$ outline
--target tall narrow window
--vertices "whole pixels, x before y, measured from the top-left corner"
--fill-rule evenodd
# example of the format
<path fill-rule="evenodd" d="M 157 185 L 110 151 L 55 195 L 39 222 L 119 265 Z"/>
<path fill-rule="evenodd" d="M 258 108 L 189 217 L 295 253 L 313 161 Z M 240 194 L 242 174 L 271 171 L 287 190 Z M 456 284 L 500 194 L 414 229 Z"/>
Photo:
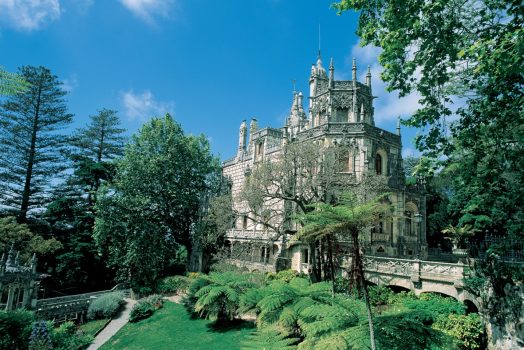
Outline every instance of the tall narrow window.
<path fill-rule="evenodd" d="M 243 217 L 242 226 L 243 229 L 247 229 L 248 222 L 248 218 L 245 214 Z"/>
<path fill-rule="evenodd" d="M 376 174 L 378 175 L 382 175 L 382 157 L 381 155 L 377 153 L 375 159 L 375 166 Z"/>
<path fill-rule="evenodd" d="M 406 235 L 411 236 L 412 234 L 412 217 L 413 213 L 410 211 L 406 211 L 405 214 L 406 218 L 405 221 L 406 231 Z"/>
<path fill-rule="evenodd" d="M 346 173 L 351 171 L 350 164 L 350 157 L 348 152 L 344 151 L 343 151 L 339 154 L 338 159 L 339 172 L 346 172 Z"/>

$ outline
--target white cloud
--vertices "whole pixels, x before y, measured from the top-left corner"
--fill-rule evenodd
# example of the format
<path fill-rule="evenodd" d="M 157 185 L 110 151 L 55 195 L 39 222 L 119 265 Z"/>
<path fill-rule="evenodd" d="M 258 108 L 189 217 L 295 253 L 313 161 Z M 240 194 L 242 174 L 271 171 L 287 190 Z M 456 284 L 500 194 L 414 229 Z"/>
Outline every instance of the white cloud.
<path fill-rule="evenodd" d="M 372 84 L 373 94 L 378 97 L 374 100 L 375 114 L 375 121 L 378 123 L 395 120 L 400 116 L 405 117 L 411 116 L 419 107 L 418 101 L 420 97 L 416 92 L 400 99 L 397 92 L 387 92 L 385 83 L 381 80 L 380 75 L 383 69 L 378 62 L 378 55 L 382 52 L 380 48 L 371 46 L 361 47 L 357 44 L 352 47 L 351 54 L 346 57 L 344 64 L 344 72 L 339 76 L 343 79 L 349 79 L 350 75 L 353 56 L 356 60 L 358 71 L 358 80 L 364 83 L 367 72 L 367 66 L 370 66 L 372 77 Z"/>
<path fill-rule="evenodd" d="M 78 80 L 77 75 L 78 74 L 74 73 L 67 78 L 62 81 L 62 87 L 61 85 L 62 90 L 67 91 L 65 92 L 71 93 L 74 89 L 78 87 Z"/>
<path fill-rule="evenodd" d="M 0 23 L 18 30 L 24 30 L 29 31 L 38 29 L 50 22 L 56 20 L 60 17 L 61 11 L 59 0 L 0 0 Z"/>
<path fill-rule="evenodd" d="M 157 16 L 168 18 L 172 10 L 174 4 L 174 0 L 119 0 L 123 5 L 135 15 L 146 22 L 150 24 L 155 24 L 154 18 Z"/>
<path fill-rule="evenodd" d="M 135 93 L 131 90 L 122 93 L 122 103 L 125 109 L 125 112 L 128 118 L 133 119 L 139 119 L 144 120 L 154 116 L 160 116 L 166 113 L 173 113 L 174 109 L 174 102 L 170 101 L 166 102 L 156 101 L 151 91 L 147 90 L 142 93 Z"/>

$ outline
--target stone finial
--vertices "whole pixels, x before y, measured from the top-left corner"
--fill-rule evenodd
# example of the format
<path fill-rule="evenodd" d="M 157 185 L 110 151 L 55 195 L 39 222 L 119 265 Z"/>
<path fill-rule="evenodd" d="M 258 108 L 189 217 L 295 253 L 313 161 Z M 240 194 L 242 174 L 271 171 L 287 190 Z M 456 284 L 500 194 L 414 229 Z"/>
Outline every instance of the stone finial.
<path fill-rule="evenodd" d="M 366 77 L 366 84 L 369 88 L 371 92 L 371 70 L 369 64 L 368 67 Z"/>
<path fill-rule="evenodd" d="M 332 57 L 330 61 L 329 72 L 329 86 L 330 88 L 334 88 L 334 62 Z"/>
<path fill-rule="evenodd" d="M 20 266 L 20 251 L 17 251 L 17 253 L 15 259 L 15 266 L 18 266 L 16 267 Z"/>
<path fill-rule="evenodd" d="M 238 150 L 240 154 L 245 148 L 246 140 L 246 129 L 247 129 L 245 120 L 243 120 L 240 126 L 239 133 L 239 137 Z"/>
<path fill-rule="evenodd" d="M 15 265 L 15 256 L 14 243 L 12 243 L 10 249 L 8 253 L 7 261 L 6 262 L 6 267 L 11 267 Z"/>
<path fill-rule="evenodd" d="M 401 129 L 400 116 L 398 116 L 397 120 L 397 124 L 396 129 L 398 137 L 399 136 L 401 136 Z"/>
<path fill-rule="evenodd" d="M 357 79 L 357 71 L 356 60 L 357 59 L 353 58 L 352 63 L 352 79 L 355 83 Z"/>
<path fill-rule="evenodd" d="M 360 121 L 363 122 L 364 122 L 365 114 L 364 109 L 364 105 L 362 102 L 360 112 Z"/>

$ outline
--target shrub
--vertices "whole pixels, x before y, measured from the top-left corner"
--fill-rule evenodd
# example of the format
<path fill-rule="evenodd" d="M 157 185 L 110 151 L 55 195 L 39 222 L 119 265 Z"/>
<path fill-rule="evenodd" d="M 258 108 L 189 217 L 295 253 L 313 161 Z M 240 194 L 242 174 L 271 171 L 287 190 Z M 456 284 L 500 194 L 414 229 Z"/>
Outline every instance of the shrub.
<path fill-rule="evenodd" d="M 433 326 L 434 329 L 439 330 L 452 337 L 461 349 L 468 350 L 472 350 L 481 348 L 481 338 L 483 331 L 482 323 L 478 314 L 474 314 L 464 315 L 450 314 L 446 316 L 443 315 L 439 317 Z"/>
<path fill-rule="evenodd" d="M 163 307 L 163 301 L 162 296 L 158 295 L 152 295 L 142 299 L 138 301 L 131 311 L 129 321 L 132 322 L 137 322 L 141 320 L 150 317 L 157 310 Z"/>
<path fill-rule="evenodd" d="M 130 315 L 129 322 L 137 322 L 143 319 L 145 319 L 151 316 L 154 312 L 155 311 L 152 305 L 148 304 L 149 303 L 138 302 L 133 308 L 131 311 Z"/>
<path fill-rule="evenodd" d="M 283 270 L 276 273 L 267 273 L 266 275 L 266 279 L 267 281 L 280 280 L 286 282 L 290 282 L 293 278 L 298 277 L 307 277 L 303 274 L 291 269 L 286 269 L 288 270 Z"/>
<path fill-rule="evenodd" d="M 31 334 L 29 338 L 29 350 L 52 350 L 53 348 L 51 337 L 49 331 L 48 326 L 45 321 L 40 321 L 35 323 L 34 321 Z"/>
<path fill-rule="evenodd" d="M 215 263 L 210 267 L 210 272 L 224 273 L 225 272 L 235 272 L 239 273 L 241 269 L 237 266 L 223 261 L 219 261 Z"/>
<path fill-rule="evenodd" d="M 106 318 L 110 318 L 116 315 L 120 309 L 125 303 L 124 296 L 122 292 L 112 292 L 101 296 L 96 298 L 89 306 L 87 316 L 90 319 Z"/>
<path fill-rule="evenodd" d="M 68 321 L 68 322 L 63 323 L 58 327 L 53 329 L 51 334 L 53 345 L 53 350 L 79 350 L 84 349 L 92 342 L 93 338 L 92 336 L 84 334 L 78 331 L 76 325 L 72 322 Z"/>
<path fill-rule="evenodd" d="M 28 348 L 28 342 L 34 320 L 34 315 L 32 312 L 23 310 L 17 310 L 8 312 L 4 311 L 0 311 L 0 350 L 8 350 L 17 349 L 24 350 Z"/>
<path fill-rule="evenodd" d="M 370 286 L 368 290 L 370 302 L 373 306 L 384 305 L 388 305 L 394 302 L 396 298 L 394 292 L 389 288 L 382 286 Z"/>
<path fill-rule="evenodd" d="M 186 293 L 189 286 L 190 281 L 188 277 L 182 276 L 170 276 L 162 279 L 158 282 L 156 290 L 160 293 L 167 294 L 171 294 L 173 293 L 177 294 L 181 294 Z"/>

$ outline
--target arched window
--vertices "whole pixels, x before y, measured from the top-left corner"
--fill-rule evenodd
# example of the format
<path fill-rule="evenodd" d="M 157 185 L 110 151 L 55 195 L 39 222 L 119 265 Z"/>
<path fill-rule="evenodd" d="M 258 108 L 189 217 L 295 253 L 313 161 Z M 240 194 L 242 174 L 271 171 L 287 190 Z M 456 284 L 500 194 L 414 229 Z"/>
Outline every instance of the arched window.
<path fill-rule="evenodd" d="M 378 175 L 382 175 L 382 157 L 381 155 L 377 153 L 375 157 L 375 166 L 376 174 Z"/>

